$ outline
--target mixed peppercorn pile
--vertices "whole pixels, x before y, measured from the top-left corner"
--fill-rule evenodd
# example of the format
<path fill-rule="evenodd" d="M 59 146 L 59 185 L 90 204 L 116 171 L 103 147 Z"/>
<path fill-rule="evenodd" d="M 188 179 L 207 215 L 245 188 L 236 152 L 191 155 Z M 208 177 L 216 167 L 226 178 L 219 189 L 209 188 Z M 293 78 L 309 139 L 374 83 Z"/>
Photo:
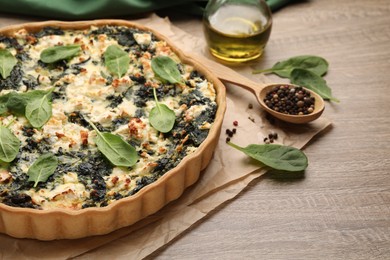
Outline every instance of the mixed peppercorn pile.
<path fill-rule="evenodd" d="M 315 100 L 308 91 L 299 86 L 295 87 L 290 87 L 286 85 L 275 86 L 270 92 L 268 92 L 264 100 L 265 104 L 270 108 L 275 111 L 286 114 L 295 115 L 306 115 L 314 112 Z"/>

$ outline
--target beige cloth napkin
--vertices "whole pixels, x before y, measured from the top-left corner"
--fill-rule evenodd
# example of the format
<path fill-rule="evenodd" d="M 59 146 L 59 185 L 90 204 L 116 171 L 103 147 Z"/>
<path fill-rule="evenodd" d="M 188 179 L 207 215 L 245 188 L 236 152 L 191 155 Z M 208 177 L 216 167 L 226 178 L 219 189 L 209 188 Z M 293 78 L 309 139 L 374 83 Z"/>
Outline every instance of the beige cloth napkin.
<path fill-rule="evenodd" d="M 171 203 L 155 214 L 129 227 L 123 228 L 106 235 L 73 240 L 62 240 L 46 242 L 28 239 L 17 239 L 4 235 L 0 235 L 0 257 L 6 259 L 10 258 L 25 259 L 64 259 L 68 258 L 91 259 L 99 259 L 103 256 L 107 259 L 141 259 L 151 254 L 169 242 L 196 223 L 222 204 L 227 202 L 236 196 L 253 180 L 264 174 L 266 170 L 240 152 L 232 148 L 225 143 L 226 136 L 225 131 L 233 128 L 233 121 L 238 121 L 237 132 L 232 139 L 234 143 L 245 146 L 251 143 L 263 143 L 263 138 L 273 131 L 278 133 L 277 143 L 291 145 L 301 149 L 316 135 L 332 124 L 327 118 L 321 118 L 310 124 L 294 126 L 281 123 L 270 124 L 252 96 L 243 90 L 231 85 L 227 85 L 227 109 L 219 142 L 211 162 L 197 183 L 191 187 L 177 200 Z M 174 27 L 168 20 L 154 15 L 137 21 L 141 24 L 156 29 L 161 33 L 170 38 L 184 51 L 195 52 L 205 55 L 204 41 Z M 240 73 L 249 75 L 250 67 L 239 68 Z M 267 78 L 259 74 L 255 80 L 266 82 Z M 251 103 L 253 105 L 252 109 L 247 106 Z"/>

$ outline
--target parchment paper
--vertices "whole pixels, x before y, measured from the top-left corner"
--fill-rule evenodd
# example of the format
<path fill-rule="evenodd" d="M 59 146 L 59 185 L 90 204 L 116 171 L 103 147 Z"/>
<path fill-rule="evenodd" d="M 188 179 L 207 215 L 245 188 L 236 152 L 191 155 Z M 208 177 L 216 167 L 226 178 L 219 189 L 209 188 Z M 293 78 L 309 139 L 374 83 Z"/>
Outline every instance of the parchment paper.
<path fill-rule="evenodd" d="M 155 214 L 129 227 L 123 228 L 106 235 L 73 240 L 60 240 L 47 242 L 28 239 L 17 239 L 4 235 L 0 235 L 0 258 L 9 259 L 65 259 L 69 258 L 84 259 L 141 259 L 149 255 L 175 238 L 222 204 L 234 198 L 253 180 L 264 174 L 266 170 L 245 155 L 227 145 L 225 141 L 226 137 L 225 130 L 234 128 L 233 121 L 238 120 L 237 132 L 232 139 L 234 143 L 245 146 L 251 143 L 263 143 L 263 138 L 271 132 L 278 132 L 276 143 L 291 145 L 298 148 L 302 148 L 316 135 L 332 124 L 327 118 L 321 118 L 309 124 L 296 126 L 282 123 L 277 121 L 272 124 L 268 121 L 252 95 L 232 85 L 226 85 L 228 94 L 227 101 L 227 109 L 219 142 L 210 165 L 202 174 L 200 180 L 186 191 L 179 199 L 171 203 Z M 150 27 L 156 29 L 161 33 L 171 38 L 179 47 L 188 52 L 196 52 L 206 56 L 204 39 L 197 38 L 171 25 L 167 19 L 163 19 L 155 15 L 136 21 Z M 238 72 L 250 76 L 250 67 L 240 67 Z M 258 74 L 254 79 L 267 83 L 267 77 Z M 252 104 L 253 108 L 249 109 L 248 104 Z"/>

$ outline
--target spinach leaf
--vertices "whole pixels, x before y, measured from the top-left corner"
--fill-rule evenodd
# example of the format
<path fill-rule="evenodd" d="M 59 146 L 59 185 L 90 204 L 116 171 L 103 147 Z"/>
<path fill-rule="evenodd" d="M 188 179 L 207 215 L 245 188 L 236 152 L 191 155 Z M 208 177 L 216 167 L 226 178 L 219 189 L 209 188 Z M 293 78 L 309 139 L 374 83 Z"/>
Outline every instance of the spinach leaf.
<path fill-rule="evenodd" d="M 52 88 L 48 90 L 34 90 L 22 93 L 12 92 L 8 93 L 10 94 L 7 103 L 7 107 L 9 111 L 15 114 L 20 115 L 25 115 L 26 108 L 27 104 L 32 102 L 35 100 L 40 99 L 49 93 L 50 93 L 55 90 Z"/>
<path fill-rule="evenodd" d="M 278 170 L 288 171 L 293 172 L 298 171 L 302 171 L 306 169 L 308 165 L 308 160 L 305 154 L 300 150 L 296 148 L 288 146 L 284 146 L 276 144 L 267 144 L 261 145 L 251 144 L 244 148 L 234 144 L 230 142 L 228 142 L 229 145 L 241 151 L 247 155 L 269 167 Z"/>
<path fill-rule="evenodd" d="M 167 133 L 167 132 L 171 131 L 174 125 L 176 118 L 174 111 L 172 110 L 164 104 L 159 103 L 157 99 L 156 90 L 157 89 L 153 88 L 154 98 L 155 98 L 156 106 L 150 111 L 149 115 L 149 119 L 150 123 L 154 128 L 163 133 Z"/>
<path fill-rule="evenodd" d="M 28 170 L 27 174 L 29 177 L 28 181 L 32 181 L 36 183 L 34 183 L 34 187 L 36 187 L 39 182 L 45 182 L 55 171 L 58 165 L 58 160 L 56 156 L 54 154 L 50 153 L 46 153 L 37 158 L 33 164 L 32 164 Z"/>
<path fill-rule="evenodd" d="M 98 148 L 103 154 L 113 165 L 117 166 L 130 167 L 134 165 L 137 161 L 139 157 L 137 152 L 135 148 L 121 138 L 120 136 L 109 133 L 100 132 L 95 125 L 91 122 L 89 122 L 96 132 L 97 133 L 97 137 L 95 141 Z"/>
<path fill-rule="evenodd" d="M 337 102 L 339 102 L 340 101 L 336 98 L 332 96 L 331 90 L 327 85 L 326 81 L 316 74 L 308 70 L 296 68 L 292 71 L 291 76 L 291 82 L 294 84 L 302 86 L 307 88 L 308 89 L 312 90 L 320 95 L 322 98 Z"/>
<path fill-rule="evenodd" d="M 4 114 L 8 112 L 17 115 L 24 115 L 29 121 L 32 126 L 38 128 L 42 127 L 51 117 L 51 109 L 50 95 L 54 89 L 54 88 L 48 90 L 34 90 L 22 93 L 12 92 L 5 95 L 0 96 L 0 115 Z"/>
<path fill-rule="evenodd" d="M 7 111 L 11 112 L 12 114 L 19 115 L 24 115 L 25 113 L 25 108 L 29 100 L 29 99 L 26 98 L 25 93 L 10 92 L 10 93 L 6 94 L 8 95 L 8 99 L 6 99 L 5 108 L 6 106 Z"/>
<path fill-rule="evenodd" d="M 13 68 L 17 63 L 17 60 L 8 50 L 4 49 L 0 49 L 0 75 L 1 75 L 3 79 L 5 79 L 10 75 Z"/>
<path fill-rule="evenodd" d="M 170 57 L 166 56 L 159 56 L 152 59 L 151 64 L 152 69 L 155 74 L 162 79 L 172 84 L 181 82 L 183 81 L 181 77 L 181 75 L 176 63 Z"/>
<path fill-rule="evenodd" d="M 3 162 L 10 162 L 14 160 L 18 154 L 21 143 L 19 139 L 6 127 L 4 126 L 0 126 L 0 161 Z"/>
<path fill-rule="evenodd" d="M 45 63 L 53 63 L 62 60 L 69 59 L 77 55 L 78 55 L 81 50 L 81 46 L 79 45 L 66 45 L 62 46 L 58 46 L 50 47 L 46 49 L 41 52 L 40 57 L 41 61 Z"/>
<path fill-rule="evenodd" d="M 257 70 L 253 71 L 254 74 L 259 73 L 274 73 L 281 77 L 290 78 L 293 69 L 298 68 L 306 69 L 320 76 L 324 75 L 328 69 L 328 62 L 324 58 L 316 56 L 306 55 L 299 56 L 293 57 L 283 61 L 277 62 L 272 68 L 263 70 Z"/>
<path fill-rule="evenodd" d="M 8 112 L 7 104 L 10 97 L 10 94 L 12 93 L 7 93 L 7 94 L 0 96 L 0 115 L 2 115 Z"/>
<path fill-rule="evenodd" d="M 50 98 L 52 91 L 49 92 L 42 96 L 33 98 L 26 106 L 25 109 L 25 115 L 28 120 L 32 126 L 36 128 L 40 128 L 51 118 L 52 114 L 52 107 L 51 103 Z"/>
<path fill-rule="evenodd" d="M 106 50 L 104 54 L 104 59 L 105 65 L 111 74 L 112 74 L 118 77 L 122 77 L 126 73 L 129 68 L 130 59 L 128 53 L 123 50 L 117 45 L 110 45 Z"/>

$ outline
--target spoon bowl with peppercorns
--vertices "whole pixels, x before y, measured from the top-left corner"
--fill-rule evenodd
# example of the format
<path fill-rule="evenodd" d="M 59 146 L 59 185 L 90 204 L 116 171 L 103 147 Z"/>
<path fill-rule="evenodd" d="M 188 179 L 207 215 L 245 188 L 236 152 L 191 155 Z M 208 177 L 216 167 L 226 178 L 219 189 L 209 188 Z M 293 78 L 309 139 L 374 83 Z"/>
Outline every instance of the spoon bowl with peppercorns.
<path fill-rule="evenodd" d="M 222 81 L 234 84 L 250 91 L 254 93 L 261 107 L 274 117 L 286 122 L 297 124 L 304 124 L 315 120 L 320 117 L 324 110 L 325 104 L 323 98 L 313 91 L 303 87 L 291 84 L 281 83 L 271 84 L 257 83 L 245 77 L 231 69 L 213 61 L 197 55 L 193 55 L 200 61 Z"/>
<path fill-rule="evenodd" d="M 258 86 L 254 89 L 250 88 L 256 95 L 257 99 L 260 104 L 268 113 L 281 120 L 292 123 L 301 124 L 310 122 L 318 118 L 324 110 L 324 100 L 316 93 L 306 88 L 291 84 L 283 84 L 280 83 L 263 86 Z"/>

